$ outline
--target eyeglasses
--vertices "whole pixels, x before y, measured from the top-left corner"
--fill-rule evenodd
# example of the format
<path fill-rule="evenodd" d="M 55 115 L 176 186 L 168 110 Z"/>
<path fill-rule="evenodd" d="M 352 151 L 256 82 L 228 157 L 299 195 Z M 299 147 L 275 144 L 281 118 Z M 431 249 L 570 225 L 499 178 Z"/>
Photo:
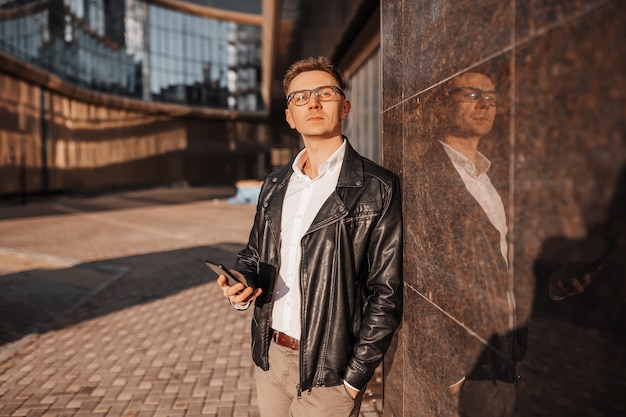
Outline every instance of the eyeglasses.
<path fill-rule="evenodd" d="M 456 95 L 461 101 L 466 102 L 478 102 L 482 96 L 490 106 L 496 106 L 497 97 L 496 92 L 492 91 L 487 91 L 472 87 L 460 87 L 450 92 L 450 95 Z"/>
<path fill-rule="evenodd" d="M 309 101 L 312 95 L 314 94 L 320 102 L 325 102 L 332 101 L 338 93 L 345 97 L 344 93 L 339 87 L 333 86 L 321 86 L 311 90 L 300 90 L 289 93 L 287 97 L 287 106 L 291 100 L 297 106 L 301 106 L 306 105 Z"/>

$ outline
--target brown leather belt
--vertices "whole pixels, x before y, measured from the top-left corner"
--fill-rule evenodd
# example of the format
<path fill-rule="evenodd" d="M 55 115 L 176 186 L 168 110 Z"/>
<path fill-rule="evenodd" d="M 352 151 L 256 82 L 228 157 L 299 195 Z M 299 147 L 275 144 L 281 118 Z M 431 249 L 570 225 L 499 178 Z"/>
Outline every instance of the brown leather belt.
<path fill-rule="evenodd" d="M 280 332 L 272 329 L 272 339 L 275 343 L 293 350 L 299 350 L 299 340 Z"/>

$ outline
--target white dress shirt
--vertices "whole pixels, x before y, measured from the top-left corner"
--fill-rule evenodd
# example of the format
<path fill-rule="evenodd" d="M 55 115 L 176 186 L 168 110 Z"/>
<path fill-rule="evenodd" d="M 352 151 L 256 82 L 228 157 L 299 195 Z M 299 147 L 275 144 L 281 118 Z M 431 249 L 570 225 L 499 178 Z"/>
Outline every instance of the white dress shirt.
<path fill-rule="evenodd" d="M 500 246 L 501 254 L 508 265 L 507 233 L 508 231 L 504 206 L 500 196 L 488 177 L 487 173 L 492 163 L 481 153 L 477 151 L 476 158 L 476 165 L 464 155 L 445 143 L 441 142 L 445 150 L 464 183 L 466 188 L 479 204 L 493 225 L 500 232 Z"/>
<path fill-rule="evenodd" d="M 273 297 L 274 303 L 272 313 L 272 328 L 300 340 L 301 330 L 301 310 L 300 271 L 302 251 L 301 240 L 326 200 L 335 191 L 343 161 L 346 146 L 345 141 L 321 166 L 315 179 L 303 174 L 302 169 L 306 160 L 306 149 L 302 150 L 295 159 L 292 166 L 294 172 L 289 181 L 283 205 L 281 224 L 281 246 L 280 250 L 281 262 L 277 280 L 275 284 Z"/>
<path fill-rule="evenodd" d="M 481 207 L 494 227 L 500 232 L 500 250 L 506 264 L 508 265 L 507 227 L 506 214 L 502 200 L 487 174 L 492 163 L 481 153 L 477 151 L 475 164 L 464 155 L 445 143 L 440 141 L 467 189 Z M 508 329 L 515 328 L 515 299 L 511 279 L 507 284 L 506 299 L 496 300 L 489 298 L 490 302 L 504 304 L 509 312 L 507 315 Z M 448 387 L 451 392 L 458 392 L 465 377 Z M 492 311 L 502 311 L 495 306 Z"/>

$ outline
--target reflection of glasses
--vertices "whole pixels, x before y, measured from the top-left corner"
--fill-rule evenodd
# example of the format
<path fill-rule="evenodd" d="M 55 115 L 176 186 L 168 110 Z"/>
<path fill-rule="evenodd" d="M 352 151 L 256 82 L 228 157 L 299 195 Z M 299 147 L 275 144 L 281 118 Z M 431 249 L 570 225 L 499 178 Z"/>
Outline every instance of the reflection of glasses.
<path fill-rule="evenodd" d="M 497 97 L 496 92 L 492 91 L 485 91 L 477 88 L 471 87 L 462 87 L 454 90 L 449 94 L 454 94 L 459 97 L 460 101 L 469 102 L 478 102 L 482 96 L 490 106 L 496 106 L 496 101 Z"/>
<path fill-rule="evenodd" d="M 314 94 L 320 102 L 325 102 L 332 101 L 338 93 L 345 97 L 344 93 L 339 87 L 333 86 L 321 86 L 311 90 L 300 90 L 292 92 L 287 96 L 287 106 L 291 100 L 297 106 L 301 106 L 306 105 L 309 101 L 312 94 Z"/>

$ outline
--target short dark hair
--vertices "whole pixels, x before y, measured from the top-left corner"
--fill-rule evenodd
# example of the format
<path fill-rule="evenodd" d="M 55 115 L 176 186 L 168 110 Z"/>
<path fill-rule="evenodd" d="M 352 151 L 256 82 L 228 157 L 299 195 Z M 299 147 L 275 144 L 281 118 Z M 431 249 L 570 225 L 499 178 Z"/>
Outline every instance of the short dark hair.
<path fill-rule="evenodd" d="M 287 70 L 283 79 L 283 86 L 285 95 L 287 95 L 290 85 L 294 78 L 304 72 L 313 71 L 322 71 L 327 73 L 334 77 L 342 91 L 344 88 L 344 83 L 343 78 L 340 72 L 327 57 L 320 56 L 318 57 L 311 57 L 296 61 Z"/>

